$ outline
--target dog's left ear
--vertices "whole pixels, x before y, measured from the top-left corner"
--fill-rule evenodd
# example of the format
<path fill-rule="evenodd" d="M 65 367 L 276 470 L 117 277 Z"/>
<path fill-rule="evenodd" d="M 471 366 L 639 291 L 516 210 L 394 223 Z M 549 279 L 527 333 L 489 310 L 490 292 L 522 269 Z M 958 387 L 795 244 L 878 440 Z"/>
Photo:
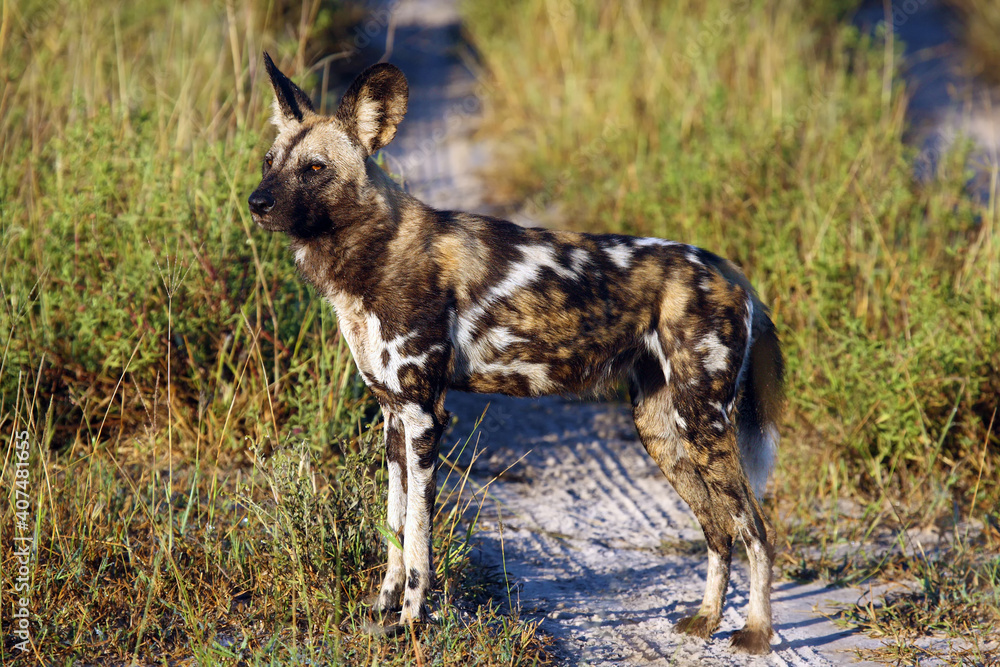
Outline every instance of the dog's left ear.
<path fill-rule="evenodd" d="M 277 68 L 266 51 L 263 55 L 265 64 L 275 96 L 272 123 L 278 127 L 279 131 L 289 126 L 301 123 L 306 116 L 314 114 L 314 109 L 310 98 Z"/>
<path fill-rule="evenodd" d="M 387 63 L 380 63 L 370 67 L 357 77 L 343 97 L 336 116 L 355 137 L 370 155 L 389 143 L 395 135 L 397 127 L 406 113 L 408 101 L 408 86 L 405 76 L 397 67 Z"/>

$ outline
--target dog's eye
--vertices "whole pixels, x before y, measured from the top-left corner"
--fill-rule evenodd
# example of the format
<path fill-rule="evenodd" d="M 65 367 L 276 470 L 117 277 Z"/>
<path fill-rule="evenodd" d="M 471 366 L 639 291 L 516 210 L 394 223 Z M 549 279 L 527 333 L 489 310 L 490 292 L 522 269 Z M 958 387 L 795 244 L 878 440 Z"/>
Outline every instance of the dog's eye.
<path fill-rule="evenodd" d="M 323 170 L 326 166 L 321 164 L 317 163 L 316 164 L 312 164 L 310 168 L 313 172 L 317 172 Z"/>

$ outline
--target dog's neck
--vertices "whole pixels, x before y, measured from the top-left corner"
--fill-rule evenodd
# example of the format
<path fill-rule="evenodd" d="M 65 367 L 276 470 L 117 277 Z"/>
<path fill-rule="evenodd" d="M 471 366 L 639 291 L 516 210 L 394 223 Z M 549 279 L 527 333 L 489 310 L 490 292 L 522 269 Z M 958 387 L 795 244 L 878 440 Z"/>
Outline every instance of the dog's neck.
<path fill-rule="evenodd" d="M 291 245 L 297 266 L 308 281 L 329 298 L 336 292 L 363 299 L 373 294 L 382 281 L 389 258 L 402 250 L 396 240 L 405 235 L 400 232 L 406 226 L 419 225 L 422 220 L 433 218 L 433 209 L 408 194 L 370 158 L 366 162 L 367 180 L 362 184 L 357 198 L 343 204 L 335 203 L 331 206 L 331 227 L 329 231 L 308 239 L 292 237 Z M 418 253 L 412 258 L 416 263 L 421 259 Z"/>

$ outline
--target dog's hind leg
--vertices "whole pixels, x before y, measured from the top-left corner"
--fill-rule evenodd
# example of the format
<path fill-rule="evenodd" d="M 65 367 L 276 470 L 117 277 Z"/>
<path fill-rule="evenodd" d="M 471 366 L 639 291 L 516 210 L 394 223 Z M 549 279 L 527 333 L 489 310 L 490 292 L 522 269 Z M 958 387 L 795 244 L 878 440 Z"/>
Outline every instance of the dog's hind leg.
<path fill-rule="evenodd" d="M 772 569 L 774 556 L 773 541 L 773 529 L 766 520 L 754 496 L 750 494 L 749 498 L 752 506 L 752 513 L 739 516 L 736 522 L 738 533 L 745 544 L 750 565 L 751 585 L 749 607 L 746 625 L 731 636 L 731 643 L 734 648 L 753 654 L 764 654 L 770 651 L 770 640 L 773 634 L 771 604 Z"/>
<path fill-rule="evenodd" d="M 733 536 L 728 522 L 721 521 L 712 510 L 712 499 L 709 487 L 688 457 L 682 440 L 677 430 L 675 413 L 666 384 L 654 381 L 643 388 L 633 388 L 633 414 L 640 438 L 648 452 L 674 487 L 691 508 L 703 529 L 708 547 L 708 569 L 705 593 L 701 604 L 695 615 L 682 619 L 677 626 L 680 631 L 707 639 L 719 625 L 729 580 Z"/>
<path fill-rule="evenodd" d="M 708 569 L 705 593 L 698 611 L 692 616 L 680 620 L 676 626 L 679 631 L 705 638 L 709 637 L 718 627 L 729 581 L 732 547 L 735 539 L 740 537 L 746 546 L 751 570 L 750 606 L 746 626 L 732 636 L 733 647 L 752 653 L 768 653 L 771 634 L 770 598 L 772 550 L 766 522 L 740 465 L 738 446 L 732 425 L 714 437 L 682 435 L 692 417 L 683 407 L 675 407 L 669 390 L 665 387 L 651 394 L 647 394 L 634 407 L 635 420 L 641 440 L 666 477 L 693 511 L 703 530 L 708 548 Z"/>
<path fill-rule="evenodd" d="M 709 548 L 709 571 L 704 603 L 695 618 L 721 607 L 728 579 L 729 554 L 733 541 L 740 539 L 745 545 L 750 565 L 750 602 L 746 626 L 732 635 L 731 642 L 736 649 L 761 655 L 770 651 L 771 625 L 770 595 L 773 554 L 770 531 L 744 472 L 739 466 L 739 454 L 734 429 L 730 428 L 716 438 L 701 436 L 688 449 L 693 455 L 679 463 L 668 477 L 680 494 L 691 505 L 703 528 Z M 698 620 L 679 623 L 679 630 L 698 634 Z M 717 564 L 719 554 L 724 551 L 721 569 Z"/>
<path fill-rule="evenodd" d="M 633 370 L 635 422 L 644 445 L 673 486 L 692 509 L 703 528 L 710 553 L 708 579 L 704 599 L 697 614 L 678 623 L 679 630 L 706 638 L 717 627 L 728 585 L 731 547 L 737 537 L 744 542 L 751 565 L 750 607 L 746 626 L 731 637 L 734 647 L 752 653 L 768 653 L 771 634 L 770 590 L 773 549 L 766 521 L 742 465 L 734 417 L 740 379 L 747 359 L 753 307 L 746 293 L 715 290 L 710 283 L 703 289 L 705 296 L 681 321 L 662 322 L 656 337 L 646 336 L 649 354 L 641 356 Z"/>

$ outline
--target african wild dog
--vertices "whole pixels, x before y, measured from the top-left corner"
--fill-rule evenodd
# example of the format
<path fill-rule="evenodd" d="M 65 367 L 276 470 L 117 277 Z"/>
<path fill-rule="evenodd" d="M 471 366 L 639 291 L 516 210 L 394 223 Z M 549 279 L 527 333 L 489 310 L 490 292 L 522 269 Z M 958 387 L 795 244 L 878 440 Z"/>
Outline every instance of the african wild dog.
<path fill-rule="evenodd" d="M 769 651 L 772 530 L 759 505 L 777 447 L 776 424 L 781 407 L 782 359 L 772 322 L 745 277 L 734 265 L 704 250 L 660 239 L 531 229 L 488 217 L 431 209 L 396 186 L 370 157 L 392 139 L 408 105 L 406 77 L 394 66 L 380 63 L 363 72 L 347 90 L 334 117 L 317 115 L 309 99 L 263 55 L 276 98 L 273 119 L 279 133 L 263 161 L 263 180 L 248 199 L 253 218 L 263 229 L 288 233 L 298 269 L 333 306 L 357 366 L 383 409 L 389 474 L 388 524 L 401 538 L 402 550 L 389 545 L 388 566 L 375 608 L 381 613 L 401 607 L 401 623 L 423 620 L 432 577 L 430 538 L 439 439 L 448 419 L 443 400 L 448 389 L 527 396 L 556 393 L 577 394 L 627 378 L 637 430 L 647 451 L 697 516 L 709 547 L 708 585 L 698 613 L 677 623 L 679 630 L 706 638 L 717 628 L 727 587 L 734 538 L 743 540 L 750 560 L 751 588 L 747 625 L 731 637 L 735 647 L 758 654 Z"/>

